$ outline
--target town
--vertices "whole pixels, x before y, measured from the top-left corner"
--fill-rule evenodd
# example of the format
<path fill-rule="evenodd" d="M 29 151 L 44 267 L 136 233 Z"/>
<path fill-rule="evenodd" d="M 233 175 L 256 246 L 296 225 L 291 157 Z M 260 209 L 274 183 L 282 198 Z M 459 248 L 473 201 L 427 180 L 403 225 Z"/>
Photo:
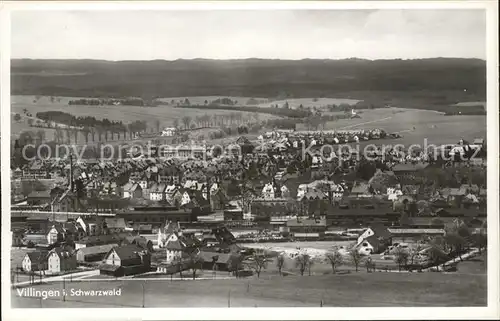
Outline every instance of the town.
<path fill-rule="evenodd" d="M 213 156 L 210 148 L 199 143 L 162 150 L 149 146 L 151 152 L 133 157 L 106 161 L 91 159 L 75 160 L 71 154 L 61 159 L 34 160 L 11 170 L 12 186 L 11 226 L 13 251 L 20 251 L 12 271 L 13 281 L 25 277 L 24 284 L 76 273 L 117 277 L 136 275 L 183 277 L 183 272 L 195 279 L 203 271 L 227 271 L 238 277 L 258 276 L 273 260 L 282 274 L 285 261 L 295 262 L 301 275 L 317 262 L 333 266 L 333 273 L 342 265 L 383 271 L 394 270 L 453 270 L 464 257 L 476 255 L 486 248 L 486 187 L 485 144 L 483 139 L 476 139 L 471 143 L 463 139 L 440 150 L 438 157 L 422 150 L 405 155 L 405 151 L 377 150 L 361 155 L 357 151 L 334 153 L 341 138 L 359 135 L 382 146 L 381 130 L 349 132 L 277 131 L 261 134 L 254 143 L 243 135 Z M 478 149 L 476 157 L 463 157 L 469 149 Z M 301 154 L 307 145 L 312 153 Z M 317 241 L 328 246 L 315 248 Z"/>

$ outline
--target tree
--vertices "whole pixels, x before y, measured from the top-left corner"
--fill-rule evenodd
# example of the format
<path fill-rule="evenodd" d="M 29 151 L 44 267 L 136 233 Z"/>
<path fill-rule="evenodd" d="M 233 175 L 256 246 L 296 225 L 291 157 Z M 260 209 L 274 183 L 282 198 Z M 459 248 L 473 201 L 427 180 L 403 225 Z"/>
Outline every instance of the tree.
<path fill-rule="evenodd" d="M 199 269 L 197 268 L 201 269 L 204 262 L 204 261 L 203 257 L 201 257 L 198 251 L 194 251 L 188 255 L 190 255 L 190 262 L 192 273 L 192 277 L 194 281 L 196 277 L 196 271 Z"/>
<path fill-rule="evenodd" d="M 343 258 L 338 249 L 336 248 L 331 252 L 326 253 L 326 258 L 329 262 L 332 268 L 332 271 L 334 275 L 336 272 L 336 268 L 342 264 L 343 262 Z"/>
<path fill-rule="evenodd" d="M 298 266 L 301 276 L 303 276 L 306 269 L 308 269 L 312 263 L 311 264 L 312 259 L 311 259 L 310 255 L 306 254 L 299 254 L 297 257 L 296 255 L 295 262 L 297 268 Z"/>
<path fill-rule="evenodd" d="M 184 116 L 182 119 L 182 123 L 184 124 L 184 128 L 186 129 L 190 129 L 189 128 L 191 121 L 191 117 L 187 116 Z"/>
<path fill-rule="evenodd" d="M 356 272 L 358 272 L 358 269 L 362 259 L 361 255 L 357 249 L 355 248 L 353 248 L 349 253 L 350 258 L 351 262 L 355 265 Z"/>
<path fill-rule="evenodd" d="M 228 270 L 234 272 L 237 278 L 239 277 L 239 271 L 242 269 L 243 265 L 243 256 L 238 254 L 235 254 L 231 255 L 228 261 Z"/>
<path fill-rule="evenodd" d="M 414 246 L 409 249 L 409 253 L 408 251 L 410 265 L 414 266 L 416 258 L 419 256 L 420 252 L 424 249 L 423 246 L 422 242 L 417 242 Z"/>
<path fill-rule="evenodd" d="M 17 122 L 19 122 L 21 119 L 21 115 L 18 113 L 17 112 L 14 116 L 14 120 Z"/>
<path fill-rule="evenodd" d="M 258 278 L 260 278 L 260 274 L 262 270 L 267 268 L 267 265 L 270 260 L 266 257 L 265 253 L 264 253 L 260 251 L 255 251 L 253 254 L 244 261 L 244 264 L 257 273 Z"/>
<path fill-rule="evenodd" d="M 407 251 L 400 247 L 397 247 L 395 251 L 394 258 L 395 263 L 396 263 L 400 272 L 402 267 L 407 265 L 408 263 L 408 261 L 409 255 Z"/>
<path fill-rule="evenodd" d="M 432 244 L 430 248 L 427 251 L 428 259 L 428 263 L 433 266 L 437 266 L 442 263 L 444 264 L 449 256 L 443 251 L 443 249 L 435 244 Z"/>
<path fill-rule="evenodd" d="M 174 119 L 173 122 L 173 127 L 176 129 L 180 128 L 179 127 L 179 121 L 178 119 Z"/>
<path fill-rule="evenodd" d="M 487 240 L 487 235 L 482 231 L 478 232 L 480 233 L 475 233 L 471 235 L 472 244 L 478 248 L 480 255 L 483 248 L 486 248 Z"/>
<path fill-rule="evenodd" d="M 278 255 L 276 263 L 280 276 L 282 275 L 282 270 L 285 265 L 285 255 L 282 253 Z"/>

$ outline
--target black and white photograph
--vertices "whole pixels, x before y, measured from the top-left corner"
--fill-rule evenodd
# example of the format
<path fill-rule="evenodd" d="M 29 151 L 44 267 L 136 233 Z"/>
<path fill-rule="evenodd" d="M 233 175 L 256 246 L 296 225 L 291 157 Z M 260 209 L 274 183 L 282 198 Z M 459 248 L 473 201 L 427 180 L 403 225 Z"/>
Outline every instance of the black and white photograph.
<path fill-rule="evenodd" d="M 257 314 L 260 308 L 446 308 L 433 317 L 499 318 L 498 297 L 498 51 L 497 20 L 498 8 L 494 1 L 428 2 L 424 7 L 391 3 L 395 6 L 348 2 L 296 3 L 215 3 L 156 4 L 159 8 L 112 5 L 28 5 L 5 3 L 2 48 L 2 297 L 8 297 L 11 312 L 69 314 L 78 319 L 91 317 L 86 308 L 144 311 L 154 308 L 251 308 Z M 292 318 L 299 309 L 287 310 L 289 315 L 262 315 L 266 318 Z M 472 308 L 458 314 L 445 314 L 453 308 Z M 198 318 L 218 317 L 199 311 Z"/>

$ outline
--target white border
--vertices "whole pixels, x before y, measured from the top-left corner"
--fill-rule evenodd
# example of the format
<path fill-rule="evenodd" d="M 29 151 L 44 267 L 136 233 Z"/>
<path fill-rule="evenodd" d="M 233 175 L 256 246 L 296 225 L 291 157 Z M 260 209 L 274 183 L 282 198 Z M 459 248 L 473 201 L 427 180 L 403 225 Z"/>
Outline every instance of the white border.
<path fill-rule="evenodd" d="M 168 3 L 152 2 L 92 2 L 29 2 L 4 2 L 0 4 L 0 29 L 1 113 L 2 124 L 1 128 L 2 208 L 2 254 L 2 320 L 24 320 L 29 319 L 46 320 L 68 319 L 77 320 L 86 318 L 94 320 L 121 319 L 129 320 L 158 319 L 186 319 L 195 320 L 200 318 L 222 320 L 279 319 L 294 319 L 298 320 L 319 319 L 491 319 L 499 319 L 499 237 L 498 230 L 499 226 L 498 207 L 499 189 L 498 110 L 498 1 L 435 1 L 367 2 L 362 1 L 348 2 L 212 2 L 172 2 Z M 136 10 L 140 9 L 149 10 L 158 9 L 169 10 L 204 10 L 257 9 L 261 10 L 278 9 L 445 9 L 487 9 L 487 92 L 488 194 L 488 307 L 484 308 L 335 308 L 299 308 L 291 309 L 269 308 L 235 308 L 185 309 L 175 308 L 141 309 L 10 309 L 9 273 L 10 269 L 10 218 L 8 214 L 10 210 L 10 138 L 10 112 L 10 10 Z"/>

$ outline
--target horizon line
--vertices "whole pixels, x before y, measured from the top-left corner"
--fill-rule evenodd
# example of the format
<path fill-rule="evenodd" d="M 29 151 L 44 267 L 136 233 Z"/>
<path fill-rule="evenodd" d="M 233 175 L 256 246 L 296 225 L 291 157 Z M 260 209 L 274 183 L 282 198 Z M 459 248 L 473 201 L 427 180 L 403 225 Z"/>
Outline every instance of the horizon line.
<path fill-rule="evenodd" d="M 355 60 L 375 62 L 376 61 L 381 61 L 398 60 L 402 61 L 425 60 L 439 59 L 470 60 L 478 60 L 486 62 L 486 59 L 474 57 L 454 57 L 434 56 L 436 57 L 412 58 L 383 58 L 373 59 L 357 57 L 335 58 L 301 58 L 297 59 L 285 58 L 261 58 L 257 57 L 237 58 L 201 58 L 203 57 L 191 58 L 163 59 L 160 58 L 156 59 L 134 59 L 116 60 L 92 58 L 11 58 L 10 61 L 21 60 L 55 61 L 88 61 L 111 62 L 167 62 L 190 61 L 234 61 L 257 60 L 280 61 L 308 61 L 312 60 L 319 61 L 338 61 Z"/>

